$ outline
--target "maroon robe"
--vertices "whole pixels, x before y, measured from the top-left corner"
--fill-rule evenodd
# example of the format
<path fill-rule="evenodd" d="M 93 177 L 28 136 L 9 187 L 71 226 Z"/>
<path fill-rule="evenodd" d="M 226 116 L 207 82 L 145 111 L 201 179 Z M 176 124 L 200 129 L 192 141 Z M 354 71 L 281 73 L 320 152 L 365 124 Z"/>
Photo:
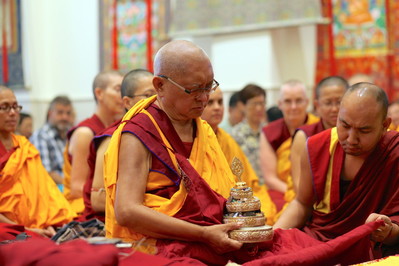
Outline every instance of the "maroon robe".
<path fill-rule="evenodd" d="M 81 221 L 89 220 L 94 218 L 98 219 L 105 223 L 105 212 L 95 212 L 92 207 L 91 200 L 91 195 L 92 185 L 94 177 L 95 166 L 96 160 L 97 150 L 103 140 L 107 137 L 111 137 L 113 133 L 119 125 L 120 119 L 112 124 L 107 128 L 99 132 L 93 139 L 90 145 L 90 150 L 88 160 L 90 170 L 89 175 L 84 186 L 83 191 L 83 197 L 85 208 L 83 213 L 78 220 Z"/>
<path fill-rule="evenodd" d="M 331 129 L 328 129 L 308 139 L 308 143 L 309 157 L 313 180 L 316 202 L 320 202 L 323 198 L 328 168 L 330 160 L 334 160 L 334 168 L 332 173 L 331 194 L 331 211 L 327 214 L 316 211 L 313 211 L 312 218 L 304 228 L 305 232 L 320 240 L 325 241 L 335 238 L 363 224 L 367 218 L 372 213 L 377 213 L 389 216 L 394 222 L 399 223 L 399 180 L 398 176 L 399 162 L 399 133 L 395 131 L 387 132 L 382 138 L 375 149 L 366 159 L 359 171 L 351 182 L 342 200 L 340 198 L 340 177 L 345 155 L 341 145 L 337 143 L 336 150 L 332 159 L 328 151 L 330 143 Z"/>

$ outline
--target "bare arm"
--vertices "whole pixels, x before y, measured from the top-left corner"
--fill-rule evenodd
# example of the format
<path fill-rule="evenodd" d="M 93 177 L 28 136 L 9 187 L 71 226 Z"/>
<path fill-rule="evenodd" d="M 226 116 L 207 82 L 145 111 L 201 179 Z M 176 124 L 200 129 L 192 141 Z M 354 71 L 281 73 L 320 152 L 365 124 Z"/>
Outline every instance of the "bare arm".
<path fill-rule="evenodd" d="M 79 198 L 83 196 L 83 188 L 89 173 L 89 166 L 87 161 L 89 153 L 89 147 L 92 140 L 94 136 L 93 132 L 87 127 L 78 127 L 73 133 L 70 140 L 69 148 L 69 152 L 72 156 L 71 182 L 70 186 L 71 188 L 71 198 Z"/>
<path fill-rule="evenodd" d="M 5 215 L 1 214 L 0 215 L 0 222 L 3 223 L 12 224 L 16 224 L 15 222 L 7 218 Z"/>
<path fill-rule="evenodd" d="M 302 152 L 306 145 L 306 135 L 302 130 L 298 130 L 294 137 L 292 142 L 290 155 L 291 165 L 291 174 L 295 192 L 297 192 L 298 191 L 300 175 L 301 171 L 301 156 Z"/>
<path fill-rule="evenodd" d="M 92 188 L 96 188 L 96 191 L 91 191 L 91 202 L 93 210 L 97 212 L 105 212 L 105 199 L 106 201 L 104 186 L 103 164 L 104 160 L 104 154 L 107 148 L 110 141 L 110 137 L 106 137 L 101 143 L 97 150 L 94 174 Z"/>
<path fill-rule="evenodd" d="M 287 190 L 287 184 L 277 177 L 277 157 L 275 152 L 268 141 L 263 133 L 261 133 L 260 142 L 260 164 L 266 186 L 270 189 L 279 191 L 283 193 Z"/>
<path fill-rule="evenodd" d="M 312 184 L 312 179 L 310 167 L 307 154 L 307 149 L 306 145 L 302 152 L 301 157 L 301 174 L 299 184 L 298 192 L 295 199 L 291 202 L 278 220 L 274 226 L 274 228 L 282 228 L 286 229 L 291 228 L 302 228 L 311 215 L 314 198 Z"/>
<path fill-rule="evenodd" d="M 238 228 L 237 224 L 226 224 L 202 227 L 161 213 L 151 209 L 143 205 L 144 195 L 146 187 L 147 179 L 151 163 L 151 156 L 149 152 L 139 140 L 134 136 L 128 133 L 124 133 L 121 138 L 120 149 L 119 160 L 119 166 L 115 205 L 115 213 L 117 222 L 123 226 L 127 226 L 137 232 L 153 237 L 158 238 L 205 242 L 214 248 L 217 252 L 222 253 L 238 249 L 242 246 L 240 242 L 228 238 L 227 231 Z"/>
<path fill-rule="evenodd" d="M 55 171 L 51 171 L 50 173 L 49 171 L 49 174 L 52 178 L 56 184 L 63 184 L 63 177 Z"/>

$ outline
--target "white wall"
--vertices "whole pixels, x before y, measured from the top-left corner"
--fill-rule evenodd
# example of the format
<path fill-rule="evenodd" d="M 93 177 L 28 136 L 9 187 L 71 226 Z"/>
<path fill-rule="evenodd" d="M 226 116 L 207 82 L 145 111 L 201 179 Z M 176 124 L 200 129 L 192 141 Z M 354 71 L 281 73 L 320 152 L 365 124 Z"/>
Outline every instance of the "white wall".
<path fill-rule="evenodd" d="M 93 79 L 99 70 L 99 1 L 95 0 L 37 0 L 33 1 L 21 1 L 23 62 L 26 90 L 16 92 L 17 98 L 24 105 L 24 110 L 29 112 L 33 115 L 35 128 L 40 127 L 44 122 L 49 101 L 56 96 L 61 94 L 68 95 L 74 103 L 78 121 L 90 116 L 94 111 L 95 106 L 92 94 L 91 85 Z"/>
<path fill-rule="evenodd" d="M 99 44 L 99 0 L 36 0 L 34 1 L 22 1 L 22 37 L 24 72 L 27 90 L 16 91 L 17 98 L 24 105 L 24 110 L 33 114 L 35 128 L 40 127 L 44 122 L 49 101 L 55 96 L 61 94 L 66 94 L 73 100 L 77 115 L 77 122 L 93 114 L 95 106 L 91 89 L 91 82 L 100 69 Z M 187 36 L 178 38 L 192 40 L 203 48 L 209 55 L 214 66 L 215 77 L 220 83 L 225 95 L 226 106 L 231 92 L 239 90 L 248 83 L 255 83 L 268 90 L 267 105 L 271 106 L 276 103 L 278 96 L 278 88 L 281 83 L 291 78 L 297 78 L 308 84 L 310 97 L 314 79 L 316 50 L 316 33 L 314 25 L 298 25 L 298 26 L 237 33 L 202 36 Z"/>

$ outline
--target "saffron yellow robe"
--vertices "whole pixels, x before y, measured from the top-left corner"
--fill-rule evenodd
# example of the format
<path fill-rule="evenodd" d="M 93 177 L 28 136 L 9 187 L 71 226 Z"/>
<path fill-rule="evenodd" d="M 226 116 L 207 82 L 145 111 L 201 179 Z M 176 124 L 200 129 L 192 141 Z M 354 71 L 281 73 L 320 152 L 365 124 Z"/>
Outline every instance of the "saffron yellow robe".
<path fill-rule="evenodd" d="M 133 242 L 142 239 L 143 235 L 135 232 L 129 228 L 121 226 L 116 221 L 114 210 L 114 205 L 116 193 L 116 185 L 117 181 L 119 148 L 122 130 L 127 120 L 133 119 L 136 114 L 143 114 L 149 117 L 154 125 L 159 134 L 164 145 L 169 148 L 168 151 L 175 170 L 179 172 L 175 155 L 173 154 L 171 145 L 152 115 L 145 109 L 156 100 L 156 96 L 153 97 L 140 101 L 131 109 L 127 112 L 118 128 L 114 133 L 104 157 L 104 177 L 106 192 L 106 236 L 120 238 L 126 241 Z M 232 173 L 225 157 L 219 145 L 216 137 L 212 129 L 206 122 L 198 118 L 195 121 L 197 126 L 196 137 L 194 141 L 189 159 L 189 162 L 214 191 L 226 198 L 230 195 L 230 190 L 235 184 L 236 180 Z M 169 199 L 150 193 L 145 193 L 143 205 L 173 217 L 180 210 L 184 203 L 187 193 L 183 183 L 185 182 L 180 182 L 179 188 Z M 154 171 L 150 171 L 148 178 L 146 191 L 153 191 L 159 188 L 172 185 L 172 181 L 166 176 L 161 173 Z M 144 242 L 140 242 L 141 246 L 148 249 L 140 249 L 145 252 L 154 252 L 150 249 L 156 244 L 156 239 L 148 239 Z"/>
<path fill-rule="evenodd" d="M 251 187 L 253 191 L 255 196 L 259 198 L 261 202 L 261 209 L 264 213 L 267 219 L 267 224 L 272 225 L 277 211 L 274 203 L 271 199 L 268 193 L 266 185 L 259 185 L 259 179 L 256 174 L 250 163 L 244 153 L 240 147 L 236 142 L 227 132 L 220 128 L 218 128 L 216 133 L 217 139 L 226 158 L 230 165 L 234 157 L 236 157 L 243 163 L 244 169 L 241 179 L 247 183 L 247 185 Z"/>
<path fill-rule="evenodd" d="M 16 223 L 31 228 L 46 228 L 52 225 L 60 225 L 70 222 L 76 215 L 68 202 L 58 188 L 42 164 L 38 150 L 23 136 L 12 135 L 15 150 L 11 155 L 0 173 L 0 213 Z"/>

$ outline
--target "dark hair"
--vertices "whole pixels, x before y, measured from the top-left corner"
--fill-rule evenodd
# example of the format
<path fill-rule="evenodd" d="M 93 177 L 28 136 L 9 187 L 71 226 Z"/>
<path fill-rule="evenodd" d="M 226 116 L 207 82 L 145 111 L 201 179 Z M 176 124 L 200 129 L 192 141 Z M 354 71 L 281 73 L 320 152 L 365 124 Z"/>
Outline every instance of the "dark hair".
<path fill-rule="evenodd" d="M 20 124 L 22 123 L 24 119 L 28 118 L 32 118 L 32 116 L 30 114 L 21 112 L 19 113 L 20 117 L 19 120 L 18 125 L 22 125 Z"/>
<path fill-rule="evenodd" d="M 237 102 L 242 102 L 242 100 L 240 98 L 240 93 L 237 91 L 238 92 L 234 92 L 231 96 L 229 100 L 229 107 L 234 107 L 239 103 Z"/>
<path fill-rule="evenodd" d="M 377 85 L 367 82 L 360 82 L 351 86 L 347 91 L 344 96 L 352 93 L 358 90 L 363 89 L 367 89 L 366 93 L 373 95 L 375 98 L 376 102 L 381 104 L 381 109 L 384 120 L 385 119 L 387 115 L 388 105 L 388 98 L 384 90 L 377 86 Z"/>
<path fill-rule="evenodd" d="M 277 107 L 279 106 L 273 106 L 269 108 L 268 108 L 266 112 L 267 118 L 269 123 L 270 122 L 271 122 L 284 117 L 282 111 Z"/>
<path fill-rule="evenodd" d="M 246 104 L 248 100 L 249 100 L 255 97 L 262 95 L 266 98 L 266 91 L 259 86 L 254 84 L 247 84 L 239 93 L 239 97 L 244 104 Z"/>
<path fill-rule="evenodd" d="M 316 87 L 315 92 L 316 99 L 319 99 L 321 92 L 321 91 L 324 87 L 337 85 L 335 86 L 341 86 L 345 88 L 346 91 L 349 87 L 349 84 L 347 80 L 340 76 L 330 76 L 323 79 L 318 83 Z"/>
<path fill-rule="evenodd" d="M 124 77 L 121 86 L 121 97 L 127 96 L 129 97 L 133 97 L 138 86 L 139 80 L 140 79 L 144 77 L 152 77 L 153 75 L 154 74 L 149 71 L 144 69 L 134 69 L 127 73 Z"/>

